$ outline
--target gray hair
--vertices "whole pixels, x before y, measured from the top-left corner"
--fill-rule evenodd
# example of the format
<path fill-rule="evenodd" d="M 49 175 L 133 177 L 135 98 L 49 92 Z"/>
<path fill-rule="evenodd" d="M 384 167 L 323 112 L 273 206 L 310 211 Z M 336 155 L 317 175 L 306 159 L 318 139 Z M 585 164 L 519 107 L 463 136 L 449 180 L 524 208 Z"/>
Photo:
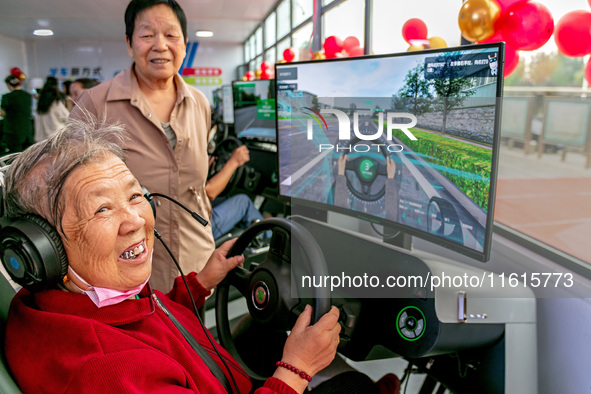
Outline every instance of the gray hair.
<path fill-rule="evenodd" d="M 87 112 L 84 120 L 69 119 L 65 126 L 45 140 L 35 144 L 16 156 L 4 172 L 4 194 L 5 214 L 9 217 L 15 217 L 26 214 L 34 214 L 45 218 L 49 223 L 63 232 L 61 221 L 65 208 L 61 198 L 64 184 L 69 175 L 80 166 L 100 161 L 111 153 L 124 161 L 123 144 L 128 137 L 123 127 L 119 124 L 111 124 L 98 120 Z"/>

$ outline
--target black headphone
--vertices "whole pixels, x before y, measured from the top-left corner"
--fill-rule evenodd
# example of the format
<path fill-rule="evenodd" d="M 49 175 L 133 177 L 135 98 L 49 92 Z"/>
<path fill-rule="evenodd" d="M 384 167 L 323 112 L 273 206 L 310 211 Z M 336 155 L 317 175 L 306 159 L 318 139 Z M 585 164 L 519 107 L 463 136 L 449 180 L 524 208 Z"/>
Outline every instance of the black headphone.
<path fill-rule="evenodd" d="M 15 282 L 31 291 L 37 291 L 54 286 L 61 282 L 66 275 L 68 268 L 67 256 L 60 236 L 55 228 L 48 222 L 40 216 L 29 214 L 14 218 L 7 218 L 3 211 L 0 220 L 0 258 L 6 270 Z M 155 217 L 155 205 L 147 190 L 143 187 L 144 196 L 150 203 Z"/>

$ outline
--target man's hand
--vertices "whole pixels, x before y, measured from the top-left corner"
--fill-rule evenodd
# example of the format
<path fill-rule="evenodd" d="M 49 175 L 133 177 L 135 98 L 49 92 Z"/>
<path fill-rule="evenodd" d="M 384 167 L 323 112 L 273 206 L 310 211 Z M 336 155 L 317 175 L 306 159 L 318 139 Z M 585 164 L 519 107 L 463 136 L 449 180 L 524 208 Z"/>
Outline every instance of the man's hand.
<path fill-rule="evenodd" d="M 224 165 L 220 171 L 219 171 L 209 179 L 205 187 L 205 191 L 209 199 L 212 201 L 225 189 L 232 177 L 232 176 L 237 169 L 250 160 L 249 151 L 246 146 L 243 145 L 236 148 L 232 154 L 232 155 Z"/>
<path fill-rule="evenodd" d="M 250 159 L 249 152 L 248 148 L 244 145 L 237 147 L 232 154 L 231 159 L 230 157 L 229 162 L 233 162 L 236 166 L 236 168 L 237 168 L 248 162 Z"/>

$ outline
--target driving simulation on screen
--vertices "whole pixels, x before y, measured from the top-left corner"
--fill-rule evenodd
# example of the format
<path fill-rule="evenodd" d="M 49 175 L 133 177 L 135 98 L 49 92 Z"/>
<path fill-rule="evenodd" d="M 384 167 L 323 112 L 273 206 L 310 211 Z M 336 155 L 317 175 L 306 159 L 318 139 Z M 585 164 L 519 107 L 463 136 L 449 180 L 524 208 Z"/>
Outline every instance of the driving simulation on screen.
<path fill-rule="evenodd" d="M 502 45 L 479 46 L 354 59 L 333 60 L 277 65 L 277 121 L 280 194 L 300 202 L 352 215 L 384 224 L 391 223 L 412 234 L 452 246 L 482 259 L 488 252 L 492 222 L 493 201 L 496 175 L 497 135 L 502 78 L 498 78 Z"/>
<path fill-rule="evenodd" d="M 249 140 L 254 140 L 264 142 L 276 143 L 275 114 L 275 85 L 274 80 L 257 80 L 253 81 L 233 81 L 233 94 L 234 98 L 233 102 L 235 131 L 238 138 L 243 138 Z"/>

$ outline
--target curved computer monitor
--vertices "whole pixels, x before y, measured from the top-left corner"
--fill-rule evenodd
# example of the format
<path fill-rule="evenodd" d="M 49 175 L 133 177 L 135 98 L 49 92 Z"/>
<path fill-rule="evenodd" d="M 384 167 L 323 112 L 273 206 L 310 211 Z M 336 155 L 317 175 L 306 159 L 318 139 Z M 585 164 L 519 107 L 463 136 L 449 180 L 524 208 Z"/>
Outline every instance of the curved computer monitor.
<path fill-rule="evenodd" d="M 488 261 L 491 243 L 498 154 L 504 49 L 503 43 L 495 43 L 397 54 L 281 64 L 276 64 L 279 195 L 290 201 L 295 214 L 299 206 L 336 211 L 388 226 L 442 245 L 482 261 Z"/>
<path fill-rule="evenodd" d="M 262 142 L 276 143 L 276 138 L 275 117 L 276 113 L 275 104 L 275 80 L 255 80 L 253 81 L 235 81 L 232 83 L 234 116 L 234 127 L 237 138 Z"/>

